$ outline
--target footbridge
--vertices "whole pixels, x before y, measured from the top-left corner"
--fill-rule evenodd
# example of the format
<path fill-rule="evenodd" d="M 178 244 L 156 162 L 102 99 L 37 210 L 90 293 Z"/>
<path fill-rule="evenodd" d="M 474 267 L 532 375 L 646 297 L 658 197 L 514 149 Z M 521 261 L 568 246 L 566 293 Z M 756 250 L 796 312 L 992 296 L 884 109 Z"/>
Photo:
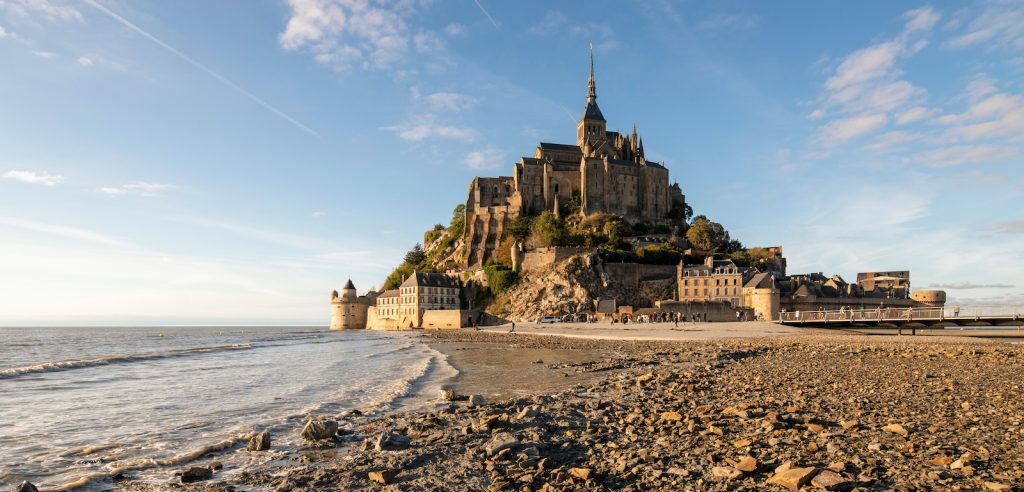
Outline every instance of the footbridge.
<path fill-rule="evenodd" d="M 935 307 L 886 307 L 867 309 L 846 309 L 827 311 L 793 311 L 780 313 L 779 324 L 791 326 L 845 328 L 852 327 L 890 327 L 894 328 L 909 327 L 990 326 L 1021 326 L 1024 322 L 1024 305 L 1008 305 L 1006 306 L 959 306 L 939 308 Z"/>

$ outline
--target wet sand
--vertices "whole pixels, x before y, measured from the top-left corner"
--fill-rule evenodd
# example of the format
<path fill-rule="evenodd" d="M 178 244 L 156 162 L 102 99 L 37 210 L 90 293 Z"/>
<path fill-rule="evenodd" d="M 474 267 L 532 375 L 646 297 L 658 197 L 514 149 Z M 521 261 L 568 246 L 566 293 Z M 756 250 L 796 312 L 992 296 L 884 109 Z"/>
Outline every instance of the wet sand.
<path fill-rule="evenodd" d="M 641 340 L 662 341 L 707 340 L 739 338 L 758 338 L 797 335 L 817 332 L 820 330 L 785 326 L 770 322 L 753 322 L 747 322 L 651 323 L 612 324 L 607 322 L 593 323 L 553 323 L 549 324 L 529 323 L 516 323 L 515 328 L 516 333 L 543 335 L 553 335 L 577 338 L 616 340 Z M 507 333 L 511 328 L 511 323 L 501 326 L 481 328 L 482 332 Z"/>

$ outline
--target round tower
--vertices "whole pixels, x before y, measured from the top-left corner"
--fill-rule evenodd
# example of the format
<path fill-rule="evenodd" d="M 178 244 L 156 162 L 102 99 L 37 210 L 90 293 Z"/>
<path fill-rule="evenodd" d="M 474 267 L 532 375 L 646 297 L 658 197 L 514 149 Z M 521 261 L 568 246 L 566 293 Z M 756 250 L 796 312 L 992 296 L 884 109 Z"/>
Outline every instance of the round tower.
<path fill-rule="evenodd" d="M 341 291 L 340 297 L 336 291 L 332 292 L 331 301 L 332 314 L 330 326 L 330 330 L 365 329 L 366 325 L 369 302 L 366 298 L 359 298 L 355 286 L 349 279 Z"/>

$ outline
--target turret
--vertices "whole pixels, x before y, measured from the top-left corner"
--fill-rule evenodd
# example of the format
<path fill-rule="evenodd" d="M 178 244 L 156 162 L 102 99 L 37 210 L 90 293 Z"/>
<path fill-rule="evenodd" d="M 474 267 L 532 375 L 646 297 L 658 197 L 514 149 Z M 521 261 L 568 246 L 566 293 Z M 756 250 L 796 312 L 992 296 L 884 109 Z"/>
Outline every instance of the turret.
<path fill-rule="evenodd" d="M 354 285 L 350 279 L 349 279 L 344 286 L 341 292 L 342 299 L 347 300 L 354 300 L 358 298 L 357 291 Z"/>
<path fill-rule="evenodd" d="M 606 133 L 606 121 L 596 102 L 596 87 L 594 73 L 592 43 L 590 49 L 590 74 L 588 82 L 587 97 L 587 101 L 584 113 L 578 125 L 578 140 L 577 145 L 582 147 L 589 137 L 593 146 L 600 147 L 600 142 L 604 140 Z"/>

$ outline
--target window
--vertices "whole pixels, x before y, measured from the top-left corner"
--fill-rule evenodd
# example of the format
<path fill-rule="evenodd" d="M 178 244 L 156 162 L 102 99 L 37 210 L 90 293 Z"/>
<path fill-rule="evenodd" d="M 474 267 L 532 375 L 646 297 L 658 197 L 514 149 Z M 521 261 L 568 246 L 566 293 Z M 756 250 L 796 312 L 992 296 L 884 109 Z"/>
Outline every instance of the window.
<path fill-rule="evenodd" d="M 706 296 L 708 295 L 708 290 L 709 289 L 705 288 L 703 290 L 703 295 Z"/>
<path fill-rule="evenodd" d="M 689 285 L 688 280 L 684 280 L 684 286 L 688 286 Z"/>
<path fill-rule="evenodd" d="M 715 291 L 715 295 L 717 296 L 720 295 L 720 289 L 716 287 Z"/>
<path fill-rule="evenodd" d="M 684 296 L 689 296 L 689 289 L 684 289 Z"/>

